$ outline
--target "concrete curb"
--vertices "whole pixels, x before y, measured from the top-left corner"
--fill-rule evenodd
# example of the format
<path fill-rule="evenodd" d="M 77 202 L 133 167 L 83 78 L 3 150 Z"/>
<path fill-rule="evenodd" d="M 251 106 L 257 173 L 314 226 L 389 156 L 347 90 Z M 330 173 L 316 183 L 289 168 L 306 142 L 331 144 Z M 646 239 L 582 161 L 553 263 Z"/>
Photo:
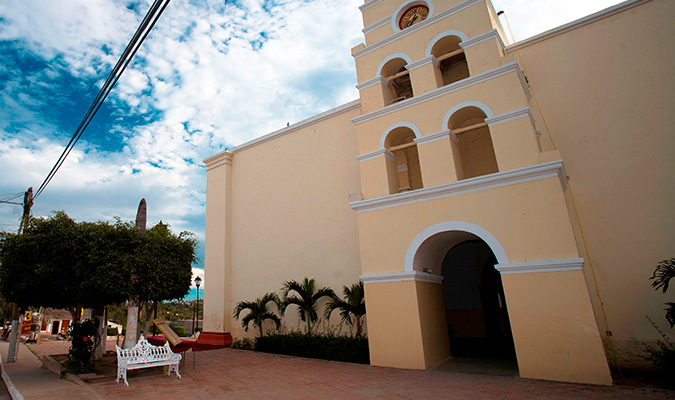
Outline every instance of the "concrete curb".
<path fill-rule="evenodd" d="M 11 380 L 4 367 L 4 364 L 2 360 L 2 356 L 0 354 L 0 363 L 1 375 L 9 393 L 13 400 L 24 400 L 23 396 L 16 387 Z"/>
<path fill-rule="evenodd" d="M 42 368 L 44 368 L 60 376 L 62 372 L 64 369 L 62 365 L 57 361 L 49 355 L 45 355 L 42 359 Z"/>

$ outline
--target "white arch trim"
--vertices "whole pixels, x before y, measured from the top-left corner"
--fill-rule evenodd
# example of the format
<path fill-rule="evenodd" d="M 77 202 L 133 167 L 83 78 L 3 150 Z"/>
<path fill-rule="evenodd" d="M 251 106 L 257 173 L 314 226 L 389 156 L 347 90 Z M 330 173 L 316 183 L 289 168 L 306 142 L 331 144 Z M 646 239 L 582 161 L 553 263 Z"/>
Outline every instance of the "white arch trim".
<path fill-rule="evenodd" d="M 454 30 L 450 30 L 439 34 L 430 41 L 425 51 L 425 56 L 431 56 L 431 51 L 434 45 L 441 39 L 445 37 L 452 36 L 456 36 L 461 39 L 460 43 L 467 41 L 468 37 L 463 32 Z"/>
<path fill-rule="evenodd" d="M 404 53 L 395 53 L 388 56 L 384 59 L 381 62 L 378 66 L 376 76 L 381 76 L 381 72 L 386 63 L 392 60 L 393 59 L 400 58 L 406 61 L 407 65 L 412 63 L 412 61 L 411 57 Z"/>
<path fill-rule="evenodd" d="M 448 222 L 442 222 L 431 226 L 425 229 L 416 236 L 412 241 L 407 250 L 404 262 L 404 271 L 409 272 L 413 272 L 413 262 L 416 254 L 420 247 L 426 240 L 435 235 L 443 232 L 456 231 L 460 231 L 470 233 L 482 239 L 491 249 L 497 259 L 499 264 L 509 264 L 508 258 L 502 246 L 490 232 L 479 226 L 468 222 L 460 221 L 450 221 Z"/>
<path fill-rule="evenodd" d="M 380 139 L 379 145 L 379 149 L 381 150 L 385 149 L 385 145 L 386 139 L 389 134 L 392 131 L 397 128 L 403 127 L 411 129 L 414 132 L 416 140 L 422 137 L 420 129 L 415 125 L 411 123 L 407 122 L 399 122 L 390 126 L 383 134 Z"/>
<path fill-rule="evenodd" d="M 425 5 L 429 9 L 429 13 L 427 17 L 427 20 L 434 15 L 434 6 L 432 1 L 418 0 L 407 0 L 398 7 L 395 11 L 392 17 L 391 22 L 392 31 L 396 33 L 402 31 L 399 26 L 399 22 L 400 18 L 405 11 L 409 8 L 413 6 L 420 5 Z"/>
<path fill-rule="evenodd" d="M 451 117 L 455 112 L 461 109 L 468 107 L 475 107 L 480 109 L 486 114 L 486 118 L 491 118 L 494 114 L 490 107 L 483 103 L 478 101 L 466 101 L 452 107 L 446 114 L 443 119 L 441 130 L 445 130 L 449 129 L 448 125 Z"/>

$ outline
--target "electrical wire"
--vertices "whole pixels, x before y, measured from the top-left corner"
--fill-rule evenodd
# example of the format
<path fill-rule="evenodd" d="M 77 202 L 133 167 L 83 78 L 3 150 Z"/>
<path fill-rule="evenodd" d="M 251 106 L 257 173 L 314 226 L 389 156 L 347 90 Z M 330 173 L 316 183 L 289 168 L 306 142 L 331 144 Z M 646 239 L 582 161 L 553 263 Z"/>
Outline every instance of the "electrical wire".
<path fill-rule="evenodd" d="M 171 0 L 156 0 L 151 7 L 122 54 L 84 117 L 59 158 L 49 173 L 36 192 L 33 199 L 37 198 L 51 181 L 62 165 L 86 129 L 89 125 L 107 97 L 112 90 L 142 44 L 168 5 Z"/>

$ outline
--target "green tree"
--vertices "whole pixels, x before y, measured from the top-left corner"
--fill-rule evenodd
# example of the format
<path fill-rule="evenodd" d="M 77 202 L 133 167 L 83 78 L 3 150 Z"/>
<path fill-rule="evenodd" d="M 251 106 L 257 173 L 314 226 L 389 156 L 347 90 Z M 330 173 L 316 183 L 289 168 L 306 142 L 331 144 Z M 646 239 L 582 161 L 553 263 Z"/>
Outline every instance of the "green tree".
<path fill-rule="evenodd" d="M 650 279 L 653 280 L 652 285 L 656 290 L 662 289 L 663 294 L 668 290 L 670 280 L 675 278 L 675 257 L 670 259 L 661 261 L 658 265 Z M 675 326 L 675 302 L 667 302 L 666 314 L 666 318 L 670 324 L 671 328 Z"/>
<path fill-rule="evenodd" d="M 106 222 L 75 222 L 60 210 L 48 218 L 32 218 L 23 235 L 0 233 L 0 294 L 8 301 L 17 303 L 21 309 L 40 306 L 71 310 L 74 320 L 78 320 L 81 307 L 96 308 L 123 302 L 132 294 L 138 295 L 143 300 L 159 301 L 183 297 L 188 292 L 191 278 L 191 263 L 196 260 L 195 253 L 196 241 L 192 235 L 186 232 L 174 236 L 165 225 L 156 225 L 144 235 L 139 234 L 132 224 L 118 220 L 112 225 Z M 132 284 L 132 274 L 137 277 Z"/>
<path fill-rule="evenodd" d="M 81 307 L 93 307 L 122 300 L 127 287 L 121 281 L 114 279 L 124 273 L 124 251 L 130 247 L 122 241 L 123 227 L 110 225 L 106 223 L 86 223 L 78 224 L 62 212 L 56 212 L 49 218 L 32 218 L 28 226 L 22 235 L 3 233 L 0 239 L 0 291 L 8 301 L 16 302 L 21 309 L 43 306 L 70 310 L 74 320 L 78 320 Z"/>
<path fill-rule="evenodd" d="M 342 321 L 347 323 L 352 326 L 356 325 L 356 337 L 361 337 L 362 331 L 361 318 L 366 314 L 364 290 L 363 282 L 359 282 L 351 285 L 351 287 L 343 286 L 343 299 L 341 299 L 334 293 L 326 305 L 324 317 L 328 320 L 333 311 L 340 310 Z"/>
<path fill-rule="evenodd" d="M 197 240 L 191 232 L 182 232 L 176 235 L 171 232 L 168 225 L 160 223 L 147 230 L 141 237 L 141 244 L 136 253 L 131 272 L 137 278 L 132 284 L 131 293 L 139 296 L 141 302 L 151 301 L 158 302 L 183 298 L 188 293 L 192 277 L 192 263 L 198 260 L 195 255 Z"/>
<path fill-rule="evenodd" d="M 297 305 L 300 319 L 307 323 L 307 333 L 311 335 L 313 324 L 319 320 L 317 310 L 318 300 L 323 297 L 331 297 L 335 293 L 329 288 L 316 288 L 314 279 L 309 279 L 305 277 L 301 283 L 293 280 L 288 281 L 283 284 L 282 291 L 283 295 L 282 306 L 282 312 L 283 314 L 289 305 Z"/>
<path fill-rule="evenodd" d="M 268 309 L 268 305 L 270 302 L 274 303 L 279 310 L 281 307 L 281 303 L 277 294 L 271 292 L 266 294 L 262 297 L 258 298 L 253 301 L 242 301 L 238 303 L 234 310 L 233 314 L 235 318 L 239 319 L 242 312 L 246 310 L 250 311 L 241 319 L 242 326 L 247 332 L 250 321 L 254 323 L 252 324 L 259 329 L 260 337 L 264 336 L 263 329 L 263 322 L 266 320 L 272 320 L 275 324 L 277 329 L 279 329 L 281 322 L 280 317 L 276 314 Z"/>

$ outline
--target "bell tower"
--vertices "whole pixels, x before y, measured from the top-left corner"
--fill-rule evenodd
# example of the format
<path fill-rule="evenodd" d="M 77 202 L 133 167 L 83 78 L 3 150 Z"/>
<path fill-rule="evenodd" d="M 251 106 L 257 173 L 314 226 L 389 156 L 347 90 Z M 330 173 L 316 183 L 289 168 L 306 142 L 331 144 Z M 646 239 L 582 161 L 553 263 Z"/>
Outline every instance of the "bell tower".
<path fill-rule="evenodd" d="M 520 375 L 528 378 L 612 384 L 583 272 L 584 260 L 580 256 L 567 206 L 568 196 L 562 157 L 537 135 L 538 114 L 531 106 L 532 93 L 520 64 L 506 50 L 504 33 L 490 0 L 367 0 L 360 8 L 363 14 L 365 43 L 353 48 L 362 113 L 353 120 L 357 137 L 362 196 L 349 204 L 357 214 L 360 238 L 361 266 L 365 285 L 371 364 L 407 368 L 429 368 L 452 356 L 448 331 L 452 317 L 444 305 L 442 264 L 455 246 L 468 242 L 484 243 L 494 255 L 506 298 L 498 306 L 508 310 Z M 542 369 L 544 362 L 556 367 Z"/>

